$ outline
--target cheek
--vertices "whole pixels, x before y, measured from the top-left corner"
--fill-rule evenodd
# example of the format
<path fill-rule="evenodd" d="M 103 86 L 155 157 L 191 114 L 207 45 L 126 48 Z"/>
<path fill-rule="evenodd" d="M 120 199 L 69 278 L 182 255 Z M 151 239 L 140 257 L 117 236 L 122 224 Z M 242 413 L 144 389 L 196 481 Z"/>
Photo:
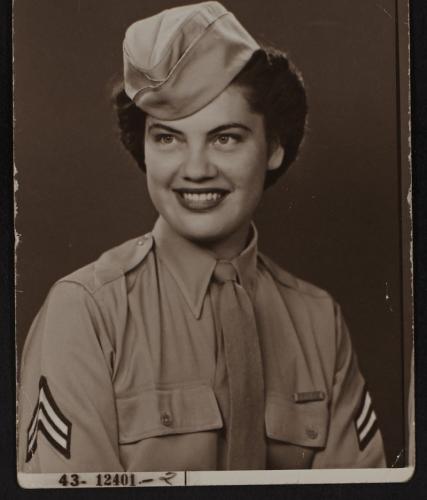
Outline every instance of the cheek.
<path fill-rule="evenodd" d="M 263 190 L 264 181 L 267 169 L 267 157 L 263 150 L 258 150 L 257 148 L 253 148 L 235 160 L 230 166 L 229 172 L 232 172 L 236 186 L 248 189 L 254 194 Z"/>
<path fill-rule="evenodd" d="M 153 185 L 159 186 L 168 184 L 173 178 L 178 168 L 178 159 L 176 155 L 163 154 L 156 151 L 149 147 L 146 147 L 145 154 L 146 173 L 148 186 Z"/>

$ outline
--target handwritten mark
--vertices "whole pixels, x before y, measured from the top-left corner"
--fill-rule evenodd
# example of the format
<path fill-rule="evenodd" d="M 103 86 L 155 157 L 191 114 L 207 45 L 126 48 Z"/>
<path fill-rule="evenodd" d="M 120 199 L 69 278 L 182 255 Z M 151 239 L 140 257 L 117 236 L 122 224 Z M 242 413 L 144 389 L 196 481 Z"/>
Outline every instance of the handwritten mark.
<path fill-rule="evenodd" d="M 164 481 L 168 484 L 171 485 L 173 484 L 169 481 L 174 478 L 177 474 L 176 472 L 167 472 L 164 476 L 160 476 L 159 479 Z"/>
<path fill-rule="evenodd" d="M 176 477 L 177 473 L 175 472 L 167 472 L 163 475 L 161 475 L 156 477 L 146 478 L 140 481 L 139 483 L 141 484 L 154 482 L 156 480 L 163 481 L 169 485 L 172 485 L 171 480 Z"/>

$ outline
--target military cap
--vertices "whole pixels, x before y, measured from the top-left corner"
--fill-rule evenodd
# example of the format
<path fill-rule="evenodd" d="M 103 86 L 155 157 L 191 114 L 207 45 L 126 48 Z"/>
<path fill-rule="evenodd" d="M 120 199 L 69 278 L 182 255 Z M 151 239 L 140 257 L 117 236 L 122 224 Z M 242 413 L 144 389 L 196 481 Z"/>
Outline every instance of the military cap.
<path fill-rule="evenodd" d="M 232 14 L 218 2 L 212 1 L 169 9 L 151 17 L 137 21 L 127 29 L 123 44 L 124 66 L 124 90 L 140 109 L 157 118 L 167 120 L 182 118 L 192 114 L 205 106 L 223 91 L 245 65 L 259 45 Z"/>

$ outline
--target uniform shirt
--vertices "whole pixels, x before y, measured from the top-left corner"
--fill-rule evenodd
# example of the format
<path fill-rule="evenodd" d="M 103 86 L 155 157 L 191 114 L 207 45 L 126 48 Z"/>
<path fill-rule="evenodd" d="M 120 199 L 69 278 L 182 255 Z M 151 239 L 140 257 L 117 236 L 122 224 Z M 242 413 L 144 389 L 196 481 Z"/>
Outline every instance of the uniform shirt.
<path fill-rule="evenodd" d="M 210 470 L 224 468 L 227 380 L 223 351 L 210 285 L 216 261 L 213 255 L 176 234 L 163 220 L 159 219 L 152 233 L 126 243 L 105 253 L 95 262 L 62 279 L 54 285 L 33 324 L 23 353 L 20 407 L 20 470 L 24 472 Z M 265 429 L 267 444 L 267 469 L 376 467 L 385 466 L 383 446 L 375 415 L 339 307 L 327 293 L 288 274 L 259 252 L 255 230 L 250 245 L 232 262 L 237 270 L 239 281 L 252 300 L 262 352 L 265 390 Z"/>

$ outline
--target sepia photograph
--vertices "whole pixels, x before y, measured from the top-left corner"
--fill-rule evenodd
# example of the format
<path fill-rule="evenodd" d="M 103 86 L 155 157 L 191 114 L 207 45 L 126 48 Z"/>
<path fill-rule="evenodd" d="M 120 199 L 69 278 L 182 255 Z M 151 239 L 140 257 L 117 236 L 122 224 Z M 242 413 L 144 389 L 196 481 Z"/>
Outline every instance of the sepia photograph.
<path fill-rule="evenodd" d="M 30 488 L 405 481 L 411 477 L 415 466 L 414 427 L 412 246 L 409 98 L 409 18 L 407 0 L 321 0 L 230 0 L 199 2 L 188 0 L 15 0 L 13 9 L 16 284 L 17 471 L 20 486 Z"/>

